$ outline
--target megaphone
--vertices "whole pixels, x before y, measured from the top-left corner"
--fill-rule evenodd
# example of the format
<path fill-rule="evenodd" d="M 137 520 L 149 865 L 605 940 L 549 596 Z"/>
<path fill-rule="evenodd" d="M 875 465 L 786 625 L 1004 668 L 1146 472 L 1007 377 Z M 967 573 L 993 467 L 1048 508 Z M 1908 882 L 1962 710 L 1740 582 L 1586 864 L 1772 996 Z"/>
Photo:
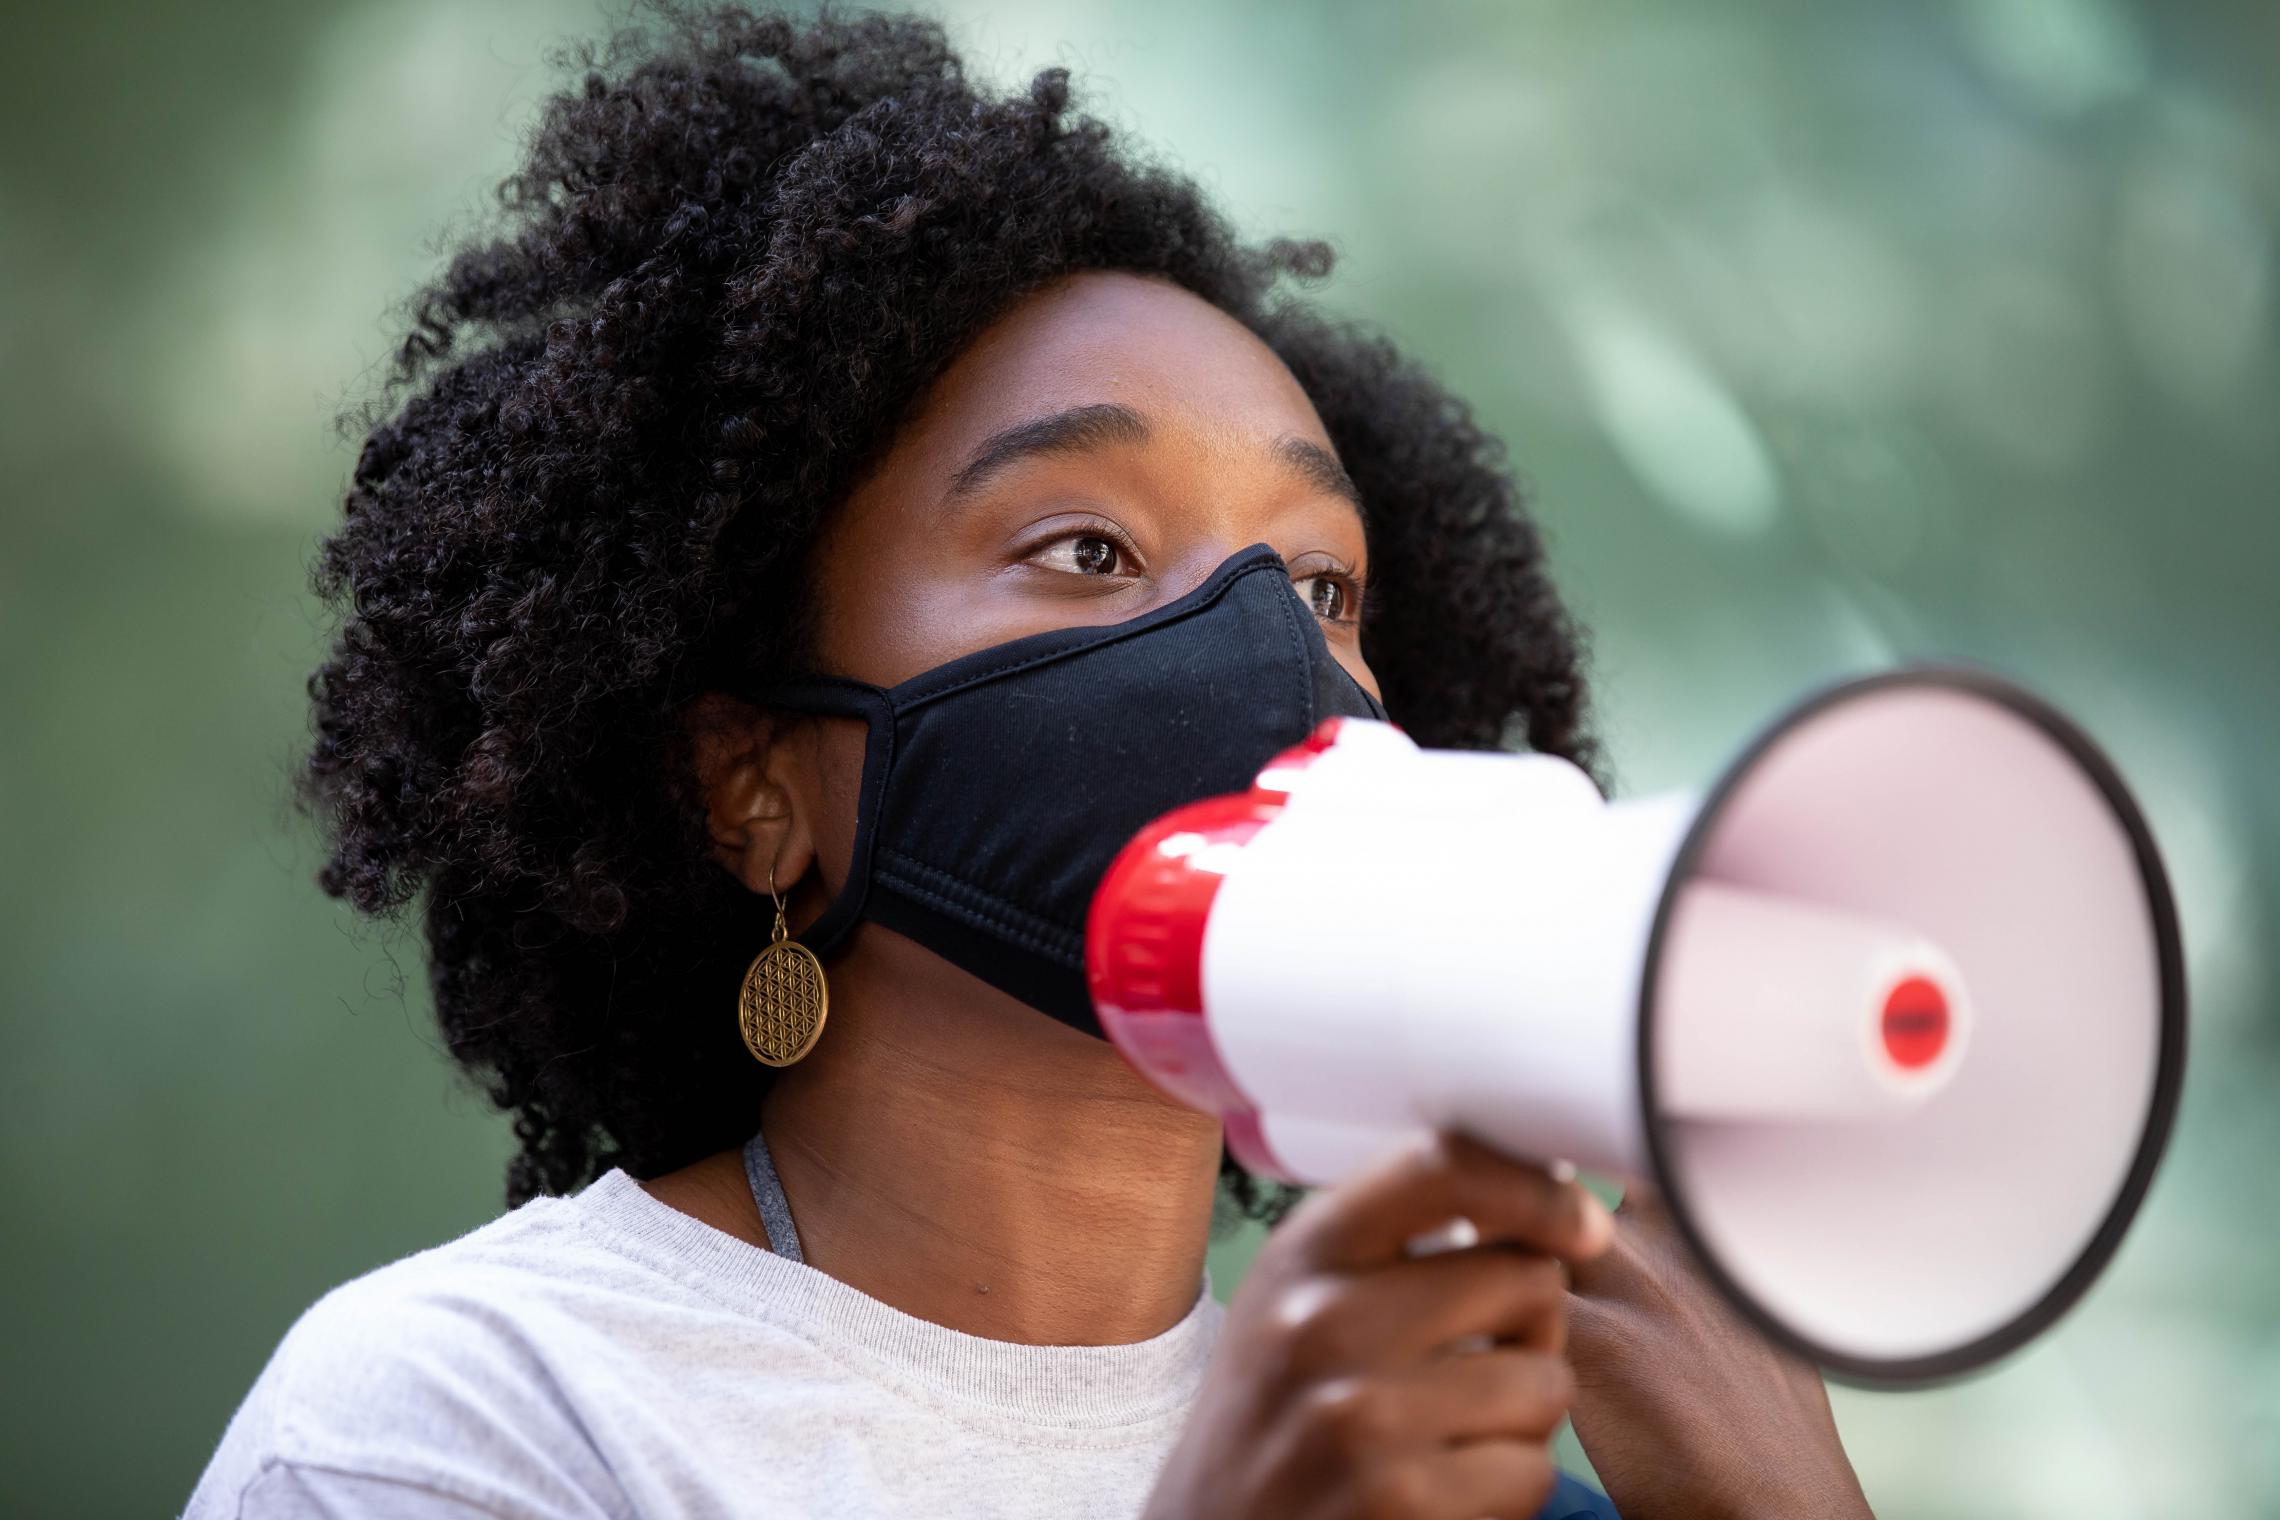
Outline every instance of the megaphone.
<path fill-rule="evenodd" d="M 1268 765 L 1249 792 L 1176 809 L 1136 836 L 1104 876 L 1088 918 L 1087 979 L 1106 1033 L 1143 1074 L 1172 1096 L 1223 1116 L 1230 1147 L 1253 1172 L 1298 1183 L 1331 1183 L 1419 1129 L 1454 1128 L 1515 1156 L 1652 1180 L 1712 1281 L 1767 1334 L 1843 1379 L 1875 1385 L 1920 1385 L 1980 1367 L 2039 1334 L 2081 1295 L 2110 1259 L 2146 1192 L 2176 1113 L 2185 1051 L 2185 984 L 2175 908 L 2151 831 L 2114 767 L 2072 722 L 2033 694 L 1978 670 L 1920 667 L 1858 679 L 1815 695 L 1772 723 L 1706 791 L 1610 804 L 1581 769 L 1551 756 L 1422 750 L 1390 724 L 1338 718 Z"/>

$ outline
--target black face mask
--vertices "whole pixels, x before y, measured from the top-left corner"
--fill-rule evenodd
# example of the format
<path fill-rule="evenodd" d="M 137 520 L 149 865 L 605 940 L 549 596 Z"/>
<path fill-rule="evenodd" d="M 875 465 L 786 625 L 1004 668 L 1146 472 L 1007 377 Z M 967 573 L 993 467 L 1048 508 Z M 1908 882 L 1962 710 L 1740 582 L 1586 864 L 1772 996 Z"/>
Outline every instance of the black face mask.
<path fill-rule="evenodd" d="M 1339 666 L 1274 550 L 1258 544 L 1225 561 L 1200 587 L 1170 604 L 1122 623 L 1055 630 L 966 655 L 888 689 L 836 676 L 793 681 L 762 696 L 776 709 L 864 718 L 869 728 L 851 870 L 842 891 L 800 939 L 825 956 L 865 917 L 900 933 L 996 987 L 1074 1027 L 1100 1034 L 1083 976 L 1084 925 L 1093 892 L 1118 851 L 1147 823 L 1185 802 L 1246 789 L 1266 762 L 1332 716 L 1384 718 L 1384 708 Z"/>

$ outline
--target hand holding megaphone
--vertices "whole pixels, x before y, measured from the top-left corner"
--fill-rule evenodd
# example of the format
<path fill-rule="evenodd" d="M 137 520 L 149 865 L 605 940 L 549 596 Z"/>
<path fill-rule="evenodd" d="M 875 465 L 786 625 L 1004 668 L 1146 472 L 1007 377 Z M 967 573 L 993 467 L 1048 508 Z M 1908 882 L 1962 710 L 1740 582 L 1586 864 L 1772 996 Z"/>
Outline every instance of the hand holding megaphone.
<path fill-rule="evenodd" d="M 1627 1187 L 1618 1216 L 1623 1226 L 1612 1249 L 1574 1269 L 1567 1321 L 1569 1358 L 1576 1368 L 1578 1391 L 1570 1412 L 1574 1430 L 1604 1488 L 1625 1518 L 1733 1514 L 1811 1517 L 1815 1520 L 1868 1520 L 1873 1513 L 1839 1435 L 1825 1382 L 1811 1363 L 1766 1338 L 1710 1284 L 1651 1187 Z"/>
<path fill-rule="evenodd" d="M 1605 1207 L 1579 1186 L 1458 1136 L 1419 1135 L 1306 1201 L 1272 1234 L 1235 1294 L 1203 1389 L 1152 1495 L 1144 1520 L 1253 1520 L 1260 1516 L 1361 1515 L 1473 1517 L 1535 1514 L 1557 1480 L 1548 1444 L 1567 1412 L 1576 1381 L 1564 1356 L 1566 1271 L 1607 1252 L 1616 1231 Z M 1471 1243 L 1415 1255 L 1412 1243 L 1454 1217 L 1472 1221 Z"/>
<path fill-rule="evenodd" d="M 1458 1130 L 1510 1155 L 1653 1179 L 1708 1274 L 1760 1328 L 1834 1372 L 1873 1382 L 1925 1381 L 1981 1365 L 2036 1334 L 2078 1297 L 2110 1257 L 2147 1187 L 2173 1118 L 2184 1056 L 2184 978 L 2174 909 L 2149 829 L 2114 769 L 2072 723 L 2030 694 L 1978 672 L 1922 669 L 1860 680 L 1815 697 L 1777 722 L 1705 793 L 1609 804 L 1581 770 L 1548 756 L 1423 751 L 1390 725 L 1340 719 L 1267 767 L 1250 792 L 1177 809 L 1135 838 L 1103 879 L 1088 926 L 1087 973 L 1102 1023 L 1124 1054 L 1165 1091 L 1225 1118 L 1230 1145 L 1251 1170 L 1304 1183 L 1334 1182 L 1420 1130 Z"/>

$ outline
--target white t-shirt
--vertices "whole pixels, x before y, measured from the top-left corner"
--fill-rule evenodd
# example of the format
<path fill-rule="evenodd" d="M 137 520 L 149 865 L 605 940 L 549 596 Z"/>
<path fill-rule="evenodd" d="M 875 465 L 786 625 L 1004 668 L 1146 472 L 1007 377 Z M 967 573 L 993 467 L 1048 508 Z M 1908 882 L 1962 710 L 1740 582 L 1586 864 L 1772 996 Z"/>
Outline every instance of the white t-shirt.
<path fill-rule="evenodd" d="M 186 1520 L 295 1516 L 488 1517 L 511 1520 L 751 1517 L 835 1520 L 901 1515 L 1008 1519 L 1136 1516 L 1197 1392 L 1223 1317 L 1205 1282 L 1186 1317 L 1153 1340 L 1111 1346 L 1033 1346 L 978 1338 L 909 1316 L 814 1269 L 734 1238 L 655 1199 L 619 1169 L 571 1196 L 538 1198 L 451 1242 L 402 1259 L 334 1288 L 296 1320 L 238 1410 L 188 1504 Z"/>

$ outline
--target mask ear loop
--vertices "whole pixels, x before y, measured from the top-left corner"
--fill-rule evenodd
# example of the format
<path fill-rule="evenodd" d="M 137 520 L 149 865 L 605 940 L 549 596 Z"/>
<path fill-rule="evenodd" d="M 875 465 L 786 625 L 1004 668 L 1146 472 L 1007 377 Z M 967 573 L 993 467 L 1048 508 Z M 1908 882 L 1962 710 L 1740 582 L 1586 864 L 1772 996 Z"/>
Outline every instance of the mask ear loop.
<path fill-rule="evenodd" d="M 841 677 L 817 676 L 788 681 L 768 690 L 760 700 L 766 706 L 809 715 L 858 718 L 866 723 L 866 745 L 859 789 L 855 835 L 848 876 L 838 893 L 803 935 L 803 940 L 818 957 L 830 955 L 861 919 L 869 890 L 879 814 L 895 753 L 895 714 L 883 688 Z"/>

